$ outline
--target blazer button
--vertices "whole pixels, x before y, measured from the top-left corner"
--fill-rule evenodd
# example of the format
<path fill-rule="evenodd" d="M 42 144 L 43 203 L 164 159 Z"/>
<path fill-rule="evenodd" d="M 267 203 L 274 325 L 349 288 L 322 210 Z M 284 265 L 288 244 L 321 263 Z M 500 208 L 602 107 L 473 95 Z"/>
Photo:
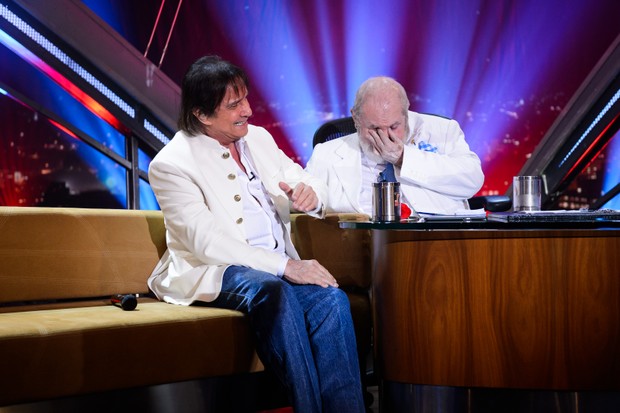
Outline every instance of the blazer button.
<path fill-rule="evenodd" d="M 228 152 L 226 152 L 222 154 L 222 158 L 224 159 L 228 159 L 230 157 L 230 153 Z"/>
<path fill-rule="evenodd" d="M 239 202 L 241 200 L 241 196 L 237 194 L 237 195 L 234 196 L 234 200 L 237 202 Z"/>
<path fill-rule="evenodd" d="M 228 179 L 230 180 L 234 180 L 236 177 L 237 176 L 233 173 L 232 173 L 228 175 Z"/>
<path fill-rule="evenodd" d="M 236 221 L 237 224 L 241 224 L 243 222 L 243 218 L 238 218 Z"/>

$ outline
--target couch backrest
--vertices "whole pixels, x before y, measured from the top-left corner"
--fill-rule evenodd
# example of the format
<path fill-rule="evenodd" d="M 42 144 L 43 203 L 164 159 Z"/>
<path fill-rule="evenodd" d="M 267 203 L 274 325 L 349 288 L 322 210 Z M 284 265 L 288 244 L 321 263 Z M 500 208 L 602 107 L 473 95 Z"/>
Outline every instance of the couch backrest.
<path fill-rule="evenodd" d="M 0 303 L 40 301 L 99 297 L 117 294 L 137 293 L 144 294 L 148 292 L 147 279 L 166 248 L 163 216 L 160 211 L 27 207 L 0 207 Z"/>
<path fill-rule="evenodd" d="M 295 246 L 302 259 L 317 259 L 336 279 L 341 287 L 354 287 L 368 290 L 371 282 L 371 255 L 370 230 L 344 229 L 339 228 L 339 220 L 353 220 L 366 221 L 370 218 L 365 214 L 347 213 L 340 214 L 329 214 L 323 219 L 314 218 L 304 214 L 297 214 L 292 217 L 292 225 L 294 233 L 294 240 Z"/>

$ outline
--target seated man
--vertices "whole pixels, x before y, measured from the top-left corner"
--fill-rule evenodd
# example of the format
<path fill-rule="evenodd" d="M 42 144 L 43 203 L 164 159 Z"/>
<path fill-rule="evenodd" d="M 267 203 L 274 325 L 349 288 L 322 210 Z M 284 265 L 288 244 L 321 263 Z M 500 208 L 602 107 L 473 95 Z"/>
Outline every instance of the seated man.
<path fill-rule="evenodd" d="M 483 184 L 484 177 L 478 156 L 471 151 L 464 138 L 464 134 L 456 121 L 436 116 L 421 114 L 409 111 L 409 101 L 403 86 L 387 76 L 367 79 L 359 88 L 351 111 L 357 133 L 317 145 L 306 167 L 307 171 L 324 181 L 328 186 L 327 213 L 342 212 L 358 212 L 372 215 L 372 183 L 382 180 L 379 176 L 387 167 L 394 170 L 394 179 L 400 182 L 401 201 L 419 212 L 452 214 L 461 209 L 468 209 L 467 199 L 477 193 Z"/>
<path fill-rule="evenodd" d="M 148 280 L 148 285 L 159 299 L 173 304 L 186 305 L 194 304 L 238 310 L 246 313 L 256 339 L 257 351 L 263 362 L 285 385 L 295 412 L 364 412 L 353 324 L 347 297 L 331 274 L 315 260 L 301 260 L 291 241 L 290 228 L 289 199 L 296 210 L 315 215 L 319 215 L 325 191 L 322 183 L 308 174 L 281 151 L 267 130 L 249 123 L 252 112 L 248 99 L 248 78 L 242 69 L 216 56 L 206 56 L 196 61 L 187 72 L 182 82 L 179 124 L 180 130 L 152 161 L 149 168 L 150 183 L 164 214 L 168 249 Z M 161 368 L 169 368 L 174 362 L 174 354 L 166 354 L 163 348 Z"/>

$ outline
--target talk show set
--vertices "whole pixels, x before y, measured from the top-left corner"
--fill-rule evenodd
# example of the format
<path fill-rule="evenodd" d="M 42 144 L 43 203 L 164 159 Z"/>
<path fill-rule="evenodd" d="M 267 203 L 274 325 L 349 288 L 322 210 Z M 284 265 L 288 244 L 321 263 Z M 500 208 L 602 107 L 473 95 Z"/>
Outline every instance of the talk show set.
<path fill-rule="evenodd" d="M 615 0 L 500 0 L 496 1 L 354 0 L 0 0 L 0 301 L 0 413 L 90 412 L 209 413 L 620 413 L 620 3 Z"/>

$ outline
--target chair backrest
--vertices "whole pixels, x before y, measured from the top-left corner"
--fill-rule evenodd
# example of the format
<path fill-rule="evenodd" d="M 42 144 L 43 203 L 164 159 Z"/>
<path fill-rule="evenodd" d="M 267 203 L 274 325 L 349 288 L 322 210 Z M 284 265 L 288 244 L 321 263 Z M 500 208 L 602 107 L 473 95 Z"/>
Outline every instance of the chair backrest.
<path fill-rule="evenodd" d="M 341 220 L 354 221 L 367 221 L 370 217 L 364 214 L 354 213 L 335 213 L 326 215 L 323 220 L 304 214 L 291 214 L 291 226 L 293 230 L 295 247 L 302 259 L 316 259 L 334 276 L 341 287 L 346 289 L 355 288 L 365 290 L 369 289 L 371 282 L 371 245 L 370 230 L 350 229 L 342 229 L 338 226 Z"/>
<path fill-rule="evenodd" d="M 352 117 L 346 117 L 342 118 L 336 119 L 327 122 L 320 126 L 315 132 L 313 139 L 313 147 L 320 143 L 322 143 L 347 135 L 351 134 L 356 132 L 355 126 Z"/>

